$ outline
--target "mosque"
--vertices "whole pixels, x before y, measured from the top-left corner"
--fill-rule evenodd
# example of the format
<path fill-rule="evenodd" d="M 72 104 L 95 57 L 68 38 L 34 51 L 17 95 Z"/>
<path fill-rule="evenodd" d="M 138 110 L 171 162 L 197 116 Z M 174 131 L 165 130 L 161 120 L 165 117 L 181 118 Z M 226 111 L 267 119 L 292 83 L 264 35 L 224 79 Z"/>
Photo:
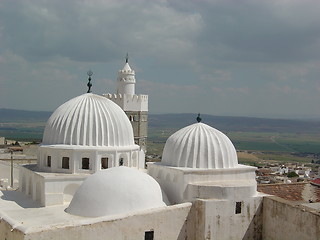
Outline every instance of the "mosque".
<path fill-rule="evenodd" d="M 164 240 L 245 239 L 289 239 L 280 235 L 283 230 L 292 231 L 285 236 L 295 236 L 301 239 L 318 239 L 304 236 L 318 236 L 317 225 L 313 222 L 305 225 L 307 229 L 299 229 L 292 223 L 285 224 L 282 219 L 289 219 L 285 214 L 292 214 L 307 221 L 312 218 L 304 212 L 292 212 L 284 202 L 258 192 L 255 172 L 256 168 L 239 164 L 234 146 L 228 137 L 218 130 L 203 123 L 199 115 L 196 122 L 179 130 L 167 139 L 163 152 L 162 162 L 145 164 L 145 150 L 146 130 L 134 132 L 134 127 L 139 125 L 146 129 L 147 119 L 147 95 L 135 95 L 135 75 L 126 58 L 125 67 L 119 71 L 117 94 L 96 95 L 89 91 L 66 102 L 56 109 L 47 122 L 38 154 L 37 165 L 22 165 L 20 172 L 19 191 L 0 191 L 0 240 L 23 239 L 75 239 L 79 240 L 96 239 Z M 310 220 L 318 222 L 319 216 Z M 140 119 L 134 120 L 137 115 Z"/>

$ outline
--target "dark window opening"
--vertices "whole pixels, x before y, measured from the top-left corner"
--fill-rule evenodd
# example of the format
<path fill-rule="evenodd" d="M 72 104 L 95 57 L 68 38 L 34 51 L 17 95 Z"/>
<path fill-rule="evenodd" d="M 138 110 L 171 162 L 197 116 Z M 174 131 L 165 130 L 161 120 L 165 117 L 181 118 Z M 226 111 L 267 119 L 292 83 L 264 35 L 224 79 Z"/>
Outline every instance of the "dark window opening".
<path fill-rule="evenodd" d="M 242 203 L 240 202 L 236 202 L 235 213 L 236 214 L 240 214 L 241 213 Z"/>
<path fill-rule="evenodd" d="M 88 171 L 89 167 L 89 158 L 82 158 L 82 169 L 87 169 Z"/>
<path fill-rule="evenodd" d="M 51 156 L 47 156 L 47 166 L 50 167 L 51 167 Z"/>
<path fill-rule="evenodd" d="M 129 121 L 133 121 L 133 116 L 131 114 L 129 117 Z"/>
<path fill-rule="evenodd" d="M 154 231 L 152 230 L 150 231 L 146 231 L 145 234 L 145 238 L 143 239 L 148 240 L 154 240 Z"/>
<path fill-rule="evenodd" d="M 65 169 L 69 169 L 69 157 L 63 157 L 62 160 L 62 168 Z"/>
<path fill-rule="evenodd" d="M 107 169 L 108 167 L 108 158 L 101 158 L 101 169 Z"/>
<path fill-rule="evenodd" d="M 123 166 L 124 160 L 125 159 L 121 158 L 119 160 L 119 166 Z"/>

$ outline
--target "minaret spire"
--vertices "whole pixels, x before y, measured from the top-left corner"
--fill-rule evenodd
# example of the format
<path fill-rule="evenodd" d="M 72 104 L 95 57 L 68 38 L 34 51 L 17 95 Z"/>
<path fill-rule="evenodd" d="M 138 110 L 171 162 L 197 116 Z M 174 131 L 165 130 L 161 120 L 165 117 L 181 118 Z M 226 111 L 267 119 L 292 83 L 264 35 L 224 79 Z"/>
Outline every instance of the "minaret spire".
<path fill-rule="evenodd" d="M 200 118 L 200 113 L 198 113 L 198 115 L 196 119 L 199 124 L 202 120 L 201 116 Z"/>
<path fill-rule="evenodd" d="M 91 93 L 91 89 L 92 85 L 91 81 L 91 77 L 93 74 L 93 73 L 90 69 L 87 73 L 88 77 L 89 76 L 87 85 L 88 89 L 87 93 Z"/>
<path fill-rule="evenodd" d="M 126 63 L 128 63 L 129 59 L 128 52 L 126 55 Z"/>

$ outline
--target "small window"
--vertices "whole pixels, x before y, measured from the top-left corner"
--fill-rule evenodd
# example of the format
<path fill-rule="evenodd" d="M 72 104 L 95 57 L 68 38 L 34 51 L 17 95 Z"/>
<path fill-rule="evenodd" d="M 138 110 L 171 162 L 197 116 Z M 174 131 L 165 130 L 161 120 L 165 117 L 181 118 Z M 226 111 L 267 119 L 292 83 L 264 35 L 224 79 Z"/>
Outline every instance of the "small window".
<path fill-rule="evenodd" d="M 82 169 L 84 169 L 88 170 L 89 168 L 89 158 L 82 158 Z"/>
<path fill-rule="evenodd" d="M 101 158 L 101 169 L 107 169 L 108 167 L 108 158 Z"/>
<path fill-rule="evenodd" d="M 63 157 L 62 160 L 62 168 L 65 169 L 69 169 L 69 157 Z"/>
<path fill-rule="evenodd" d="M 235 213 L 236 214 L 240 214 L 241 213 L 242 203 L 243 202 L 236 202 Z"/>
<path fill-rule="evenodd" d="M 146 231 L 145 234 L 145 238 L 143 239 L 148 240 L 154 240 L 154 231 L 152 230 L 150 231 Z"/>
<path fill-rule="evenodd" d="M 51 156 L 47 156 L 47 167 L 51 167 Z"/>
<path fill-rule="evenodd" d="M 119 166 L 123 166 L 124 162 L 124 160 L 125 159 L 121 158 L 119 160 Z"/>

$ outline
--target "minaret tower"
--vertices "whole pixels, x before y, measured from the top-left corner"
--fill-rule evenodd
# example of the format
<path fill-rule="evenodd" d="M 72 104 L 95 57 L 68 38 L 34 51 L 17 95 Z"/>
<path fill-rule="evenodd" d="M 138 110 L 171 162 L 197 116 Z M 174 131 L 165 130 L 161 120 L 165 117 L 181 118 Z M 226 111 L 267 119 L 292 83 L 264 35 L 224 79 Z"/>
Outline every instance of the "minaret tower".
<path fill-rule="evenodd" d="M 135 91 L 135 86 L 136 82 L 135 75 L 135 71 L 130 67 L 129 62 L 128 54 L 127 53 L 124 68 L 118 71 L 117 84 L 117 93 L 115 94 L 108 93 L 103 95 L 117 104 L 124 110 L 128 117 L 132 125 L 134 131 L 134 135 L 135 143 L 139 145 L 142 150 L 146 151 L 147 132 L 148 126 L 148 95 L 136 94 Z"/>
<path fill-rule="evenodd" d="M 117 84 L 117 94 L 124 94 L 135 95 L 135 84 L 136 82 L 135 78 L 135 74 L 134 70 L 131 69 L 129 64 L 128 61 L 128 53 L 126 57 L 126 61 L 125 65 L 121 71 L 120 69 L 118 73 Z"/>

